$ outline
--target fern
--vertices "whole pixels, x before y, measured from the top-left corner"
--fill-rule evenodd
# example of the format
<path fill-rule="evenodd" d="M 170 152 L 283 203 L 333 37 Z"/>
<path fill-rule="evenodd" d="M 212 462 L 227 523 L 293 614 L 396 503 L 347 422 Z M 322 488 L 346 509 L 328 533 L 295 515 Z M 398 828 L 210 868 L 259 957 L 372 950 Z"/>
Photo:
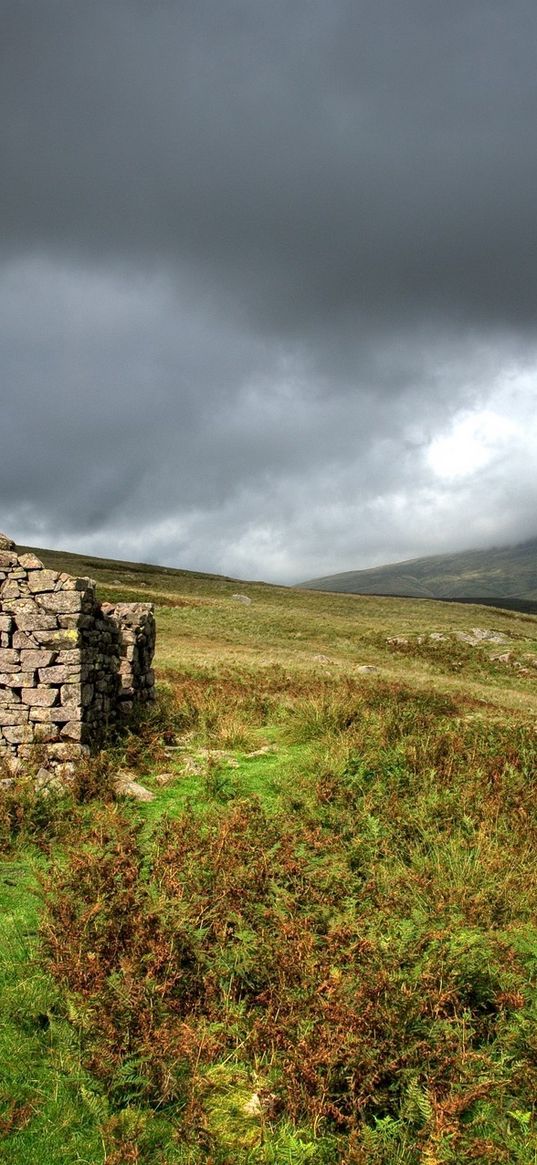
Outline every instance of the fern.
<path fill-rule="evenodd" d="M 98 1124 L 102 1125 L 108 1119 L 109 1111 L 108 1099 L 104 1096 L 96 1093 L 83 1085 L 80 1085 L 80 1095 L 85 1107 L 94 1118 Z"/>
<path fill-rule="evenodd" d="M 410 1081 L 407 1092 L 407 1110 L 410 1119 L 415 1121 L 421 1118 L 421 1121 L 424 1125 L 432 1122 L 434 1118 L 434 1109 L 427 1092 L 422 1089 L 415 1078 Z"/>

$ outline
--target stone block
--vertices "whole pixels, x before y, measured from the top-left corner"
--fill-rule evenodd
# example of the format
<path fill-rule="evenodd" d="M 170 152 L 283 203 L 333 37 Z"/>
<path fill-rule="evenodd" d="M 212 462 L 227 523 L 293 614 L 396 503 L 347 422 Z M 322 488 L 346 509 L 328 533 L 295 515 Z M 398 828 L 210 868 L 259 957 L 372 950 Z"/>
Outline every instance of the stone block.
<path fill-rule="evenodd" d="M 56 653 L 42 649 L 33 648 L 28 650 L 24 649 L 20 652 L 21 669 L 26 670 L 30 668 L 48 668 L 56 658 Z"/>
<path fill-rule="evenodd" d="M 28 578 L 28 587 L 31 593 L 37 595 L 42 595 L 48 592 L 54 592 L 58 579 L 58 573 L 54 571 L 45 569 L 37 569 L 29 573 Z"/>
<path fill-rule="evenodd" d="M 16 553 L 8 550 L 0 549 L 0 569 L 8 571 L 17 564 L 18 559 Z"/>
<path fill-rule="evenodd" d="M 56 762 L 54 768 L 55 774 L 66 789 L 72 781 L 76 770 L 76 764 L 72 762 L 64 762 L 60 763 Z M 81 754 L 85 751 L 81 745 Z"/>
<path fill-rule="evenodd" d="M 58 628 L 56 620 L 52 620 L 52 629 L 48 630 L 39 630 L 34 633 L 34 638 L 41 646 L 57 650 L 71 649 L 78 644 L 78 634 L 76 629 L 70 629 Z"/>
<path fill-rule="evenodd" d="M 21 761 L 17 756 L 13 755 L 9 755 L 4 759 L 4 763 L 9 772 L 13 774 L 15 777 L 20 774 L 23 767 Z"/>
<path fill-rule="evenodd" d="M 0 707 L 5 706 L 11 706 L 20 703 L 20 697 L 19 693 L 13 690 L 0 687 Z"/>
<path fill-rule="evenodd" d="M 60 737 L 60 729 L 58 725 L 54 723 L 41 723 L 37 722 L 33 724 L 33 735 L 36 743 L 51 743 L 59 741 Z"/>
<path fill-rule="evenodd" d="M 74 706 L 64 706 L 57 705 L 50 707 L 45 707 L 31 706 L 29 710 L 29 719 L 33 722 L 62 724 L 81 717 L 81 709 L 78 709 Z"/>
<path fill-rule="evenodd" d="M 33 599 L 27 594 L 22 594 L 18 597 L 14 597 L 4 601 L 3 596 L 1 601 L 3 609 L 14 616 L 21 614 L 40 614 L 39 609 Z"/>
<path fill-rule="evenodd" d="M 69 742 L 65 741 L 47 746 L 47 753 L 49 757 L 66 761 L 73 761 L 79 759 L 82 750 L 80 744 L 73 742 Z"/>
<path fill-rule="evenodd" d="M 36 744 L 34 740 L 29 743 L 24 743 L 16 746 L 18 757 L 33 763 L 37 760 L 40 761 L 42 757 L 43 751 L 47 746 Z"/>
<path fill-rule="evenodd" d="M 57 630 L 57 621 L 52 615 L 44 613 L 27 613 L 22 611 L 16 614 L 15 620 L 18 631 L 25 631 L 33 633 L 37 631 L 48 631 Z"/>
<path fill-rule="evenodd" d="M 121 641 L 123 645 L 127 645 L 134 646 L 136 643 L 136 635 L 135 631 L 130 629 L 122 628 Z"/>
<path fill-rule="evenodd" d="M 26 650 L 33 650 L 37 648 L 37 642 L 35 638 L 27 632 L 19 631 L 13 632 L 12 645 L 15 649 Z"/>
<path fill-rule="evenodd" d="M 80 742 L 83 740 L 85 731 L 85 725 L 80 721 L 68 721 L 61 730 L 61 737 L 75 741 Z"/>
<path fill-rule="evenodd" d="M 51 593 L 42 594 L 37 596 L 40 607 L 47 611 L 56 612 L 59 614 L 67 614 L 78 613 L 82 611 L 84 600 L 84 592 L 74 591 L 55 591 Z"/>
<path fill-rule="evenodd" d="M 20 555 L 18 559 L 19 563 L 28 571 L 43 569 L 44 565 L 33 553 L 27 553 L 26 554 Z"/>
<path fill-rule="evenodd" d="M 63 573 L 59 577 L 59 586 L 62 590 L 69 591 L 75 591 L 94 592 L 97 585 L 96 581 L 88 577 L 73 577 Z"/>
<path fill-rule="evenodd" d="M 81 658 L 80 650 L 76 648 L 66 650 L 62 650 L 58 653 L 55 661 L 58 665 L 73 664 L 78 664 Z"/>
<path fill-rule="evenodd" d="M 0 686 L 15 688 L 31 688 L 35 686 L 35 671 L 29 671 L 22 673 L 11 672 L 7 673 L 0 673 Z"/>
<path fill-rule="evenodd" d="M 8 633 L 12 630 L 13 622 L 12 617 L 6 614 L 0 613 L 0 632 Z"/>
<path fill-rule="evenodd" d="M 61 686 L 60 691 L 60 701 L 62 705 L 69 705 L 82 706 L 82 684 L 70 684 L 68 683 Z"/>
<path fill-rule="evenodd" d="M 91 616 L 85 616 L 81 614 L 73 613 L 75 614 L 62 614 L 57 616 L 57 626 L 62 629 L 76 633 L 79 629 L 91 627 L 92 621 Z"/>
<path fill-rule="evenodd" d="M 16 744 L 30 743 L 33 738 L 33 734 L 32 727 L 29 725 L 21 724 L 13 727 L 6 727 L 2 728 L 2 734 L 9 743 Z"/>
<path fill-rule="evenodd" d="M 21 660 L 19 652 L 12 648 L 11 649 L 3 648 L 0 651 L 0 671 L 21 671 Z"/>
<path fill-rule="evenodd" d="M 59 689 L 50 687 L 34 687 L 36 688 L 23 689 L 21 693 L 21 699 L 23 703 L 34 706 L 43 707 L 53 706 L 57 699 Z"/>
<path fill-rule="evenodd" d="M 0 707 L 0 725 L 5 726 L 11 726 L 24 724 L 28 722 L 28 709 L 23 709 L 20 705 L 15 708 Z"/>
<path fill-rule="evenodd" d="M 81 670 L 80 666 L 74 665 L 64 665 L 62 666 L 47 666 L 39 668 L 38 674 L 40 683 L 47 684 L 52 684 L 81 683 Z"/>
<path fill-rule="evenodd" d="M 18 581 L 8 576 L 0 588 L 0 602 L 4 605 L 8 601 L 19 598 L 21 594 L 21 592 Z"/>

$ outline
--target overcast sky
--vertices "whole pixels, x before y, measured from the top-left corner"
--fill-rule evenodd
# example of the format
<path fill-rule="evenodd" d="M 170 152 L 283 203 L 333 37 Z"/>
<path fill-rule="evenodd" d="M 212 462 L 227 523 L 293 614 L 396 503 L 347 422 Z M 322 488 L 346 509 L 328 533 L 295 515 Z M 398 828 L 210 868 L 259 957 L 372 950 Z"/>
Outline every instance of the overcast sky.
<path fill-rule="evenodd" d="M 0 72 L 1 150 L 0 348 L 3 368 L 0 419 L 0 525 L 15 541 L 286 582 L 431 553 L 517 541 L 537 535 L 537 5 L 532 0 L 232 0 L 0 0 Z"/>

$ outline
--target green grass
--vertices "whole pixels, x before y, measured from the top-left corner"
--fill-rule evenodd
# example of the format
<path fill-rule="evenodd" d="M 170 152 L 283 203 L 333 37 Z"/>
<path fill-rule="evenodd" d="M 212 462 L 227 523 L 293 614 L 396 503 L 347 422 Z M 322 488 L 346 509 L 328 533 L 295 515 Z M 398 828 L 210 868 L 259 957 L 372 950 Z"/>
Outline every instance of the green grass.
<path fill-rule="evenodd" d="M 36 860 L 35 853 L 19 850 L 15 859 L 3 861 L 0 868 L 0 1008 L 2 1019 L 0 1030 L 0 1060 L 2 1067 L 0 1098 L 0 1127 L 3 1131 L 1 1157 L 4 1165 L 18 1165 L 22 1162 L 39 1161 L 51 1165 L 70 1165 L 75 1162 L 92 1165 L 105 1160 L 100 1127 L 106 1104 L 99 1086 L 82 1067 L 75 1030 L 62 1014 L 64 1009 L 58 987 L 39 963 L 37 940 L 40 900 L 34 871 Z"/>
<path fill-rule="evenodd" d="M 89 575 L 98 580 L 100 594 L 108 599 L 151 600 L 157 605 L 159 630 L 157 662 L 161 669 L 219 671 L 227 665 L 253 671 L 274 667 L 331 677 L 358 673 L 363 665 L 378 666 L 383 677 L 397 679 L 404 673 L 405 682 L 418 686 L 447 686 L 510 707 L 535 708 L 535 669 L 528 665 L 526 656 L 537 656 L 537 617 L 480 606 L 461 606 L 424 599 L 401 600 L 370 595 L 328 594 L 256 583 L 246 583 L 211 575 L 138 564 L 113 562 L 53 551 L 38 550 L 46 566 Z M 476 626 L 488 631 L 499 631 L 507 636 L 505 649 L 512 657 L 508 663 L 495 662 L 489 657 L 503 649 L 493 643 L 471 648 L 456 642 L 455 636 Z M 409 638 L 408 646 L 401 651 L 386 642 L 393 637 Z M 248 608 L 232 600 L 235 592 L 245 593 L 253 600 Z M 448 635 L 448 643 L 429 641 L 431 633 Z M 416 642 L 425 635 L 425 644 Z"/>
<path fill-rule="evenodd" d="M 79 786 L 80 803 L 41 804 L 24 791 L 17 816 L 13 798 L 2 799 L 0 991 L 1 1090 L 0 1159 L 9 1163 L 120 1165 L 302 1165 L 438 1165 L 470 1162 L 536 1164 L 537 893 L 535 887 L 537 738 L 535 734 L 537 672 L 525 658 L 537 652 L 537 619 L 506 612 L 428 602 L 317 594 L 140 566 L 43 554 L 48 564 L 93 575 L 109 597 L 152 598 L 157 602 L 159 703 L 136 733 L 121 742 Z M 126 769 L 156 794 L 147 805 L 110 799 L 109 772 Z M 455 636 L 476 627 L 505 633 L 506 664 L 490 658 L 497 645 L 469 646 Z M 245 608 L 230 597 L 237 589 L 252 597 Z M 96 780 L 103 797 L 87 800 Z"/>

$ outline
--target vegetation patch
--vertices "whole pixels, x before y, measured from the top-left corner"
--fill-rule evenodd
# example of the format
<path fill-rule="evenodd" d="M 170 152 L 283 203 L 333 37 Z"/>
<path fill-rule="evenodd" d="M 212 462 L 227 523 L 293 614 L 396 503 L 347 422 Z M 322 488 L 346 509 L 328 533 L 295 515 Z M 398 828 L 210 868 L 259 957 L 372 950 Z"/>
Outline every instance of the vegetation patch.
<path fill-rule="evenodd" d="M 345 669 L 354 599 L 317 595 L 335 663 L 311 662 L 322 634 L 308 640 L 312 596 L 297 595 L 297 609 L 275 588 L 254 591 L 252 607 L 238 607 L 232 634 L 227 594 L 212 598 L 204 580 L 204 607 L 163 608 L 159 700 L 123 739 L 79 770 L 67 795 L 36 788 L 31 774 L 0 788 L 2 930 L 0 988 L 4 1072 L 0 1094 L 0 1156 L 11 1165 L 42 1159 L 48 1165 L 202 1165 L 300 1165 L 434 1165 L 469 1162 L 535 1164 L 537 1148 L 533 1108 L 537 1082 L 536 1008 L 537 948 L 535 879 L 537 736 L 530 678 L 491 670 L 471 675 L 481 648 L 457 641 L 468 655 L 461 677 L 450 669 L 445 639 L 433 661 L 387 647 L 387 636 L 418 637 L 412 609 L 392 603 L 377 632 L 384 643 L 353 646 L 358 661 L 375 652 L 380 675 Z M 179 668 L 169 661 L 182 634 L 203 616 L 208 649 Z M 266 627 L 269 610 L 274 643 L 297 632 L 296 661 L 269 658 L 252 620 Z M 128 772 L 155 794 L 147 805 L 118 794 L 117 775 Z M 258 652 L 238 661 L 224 645 L 232 637 Z M 453 631 L 476 626 L 475 612 L 457 611 Z"/>

